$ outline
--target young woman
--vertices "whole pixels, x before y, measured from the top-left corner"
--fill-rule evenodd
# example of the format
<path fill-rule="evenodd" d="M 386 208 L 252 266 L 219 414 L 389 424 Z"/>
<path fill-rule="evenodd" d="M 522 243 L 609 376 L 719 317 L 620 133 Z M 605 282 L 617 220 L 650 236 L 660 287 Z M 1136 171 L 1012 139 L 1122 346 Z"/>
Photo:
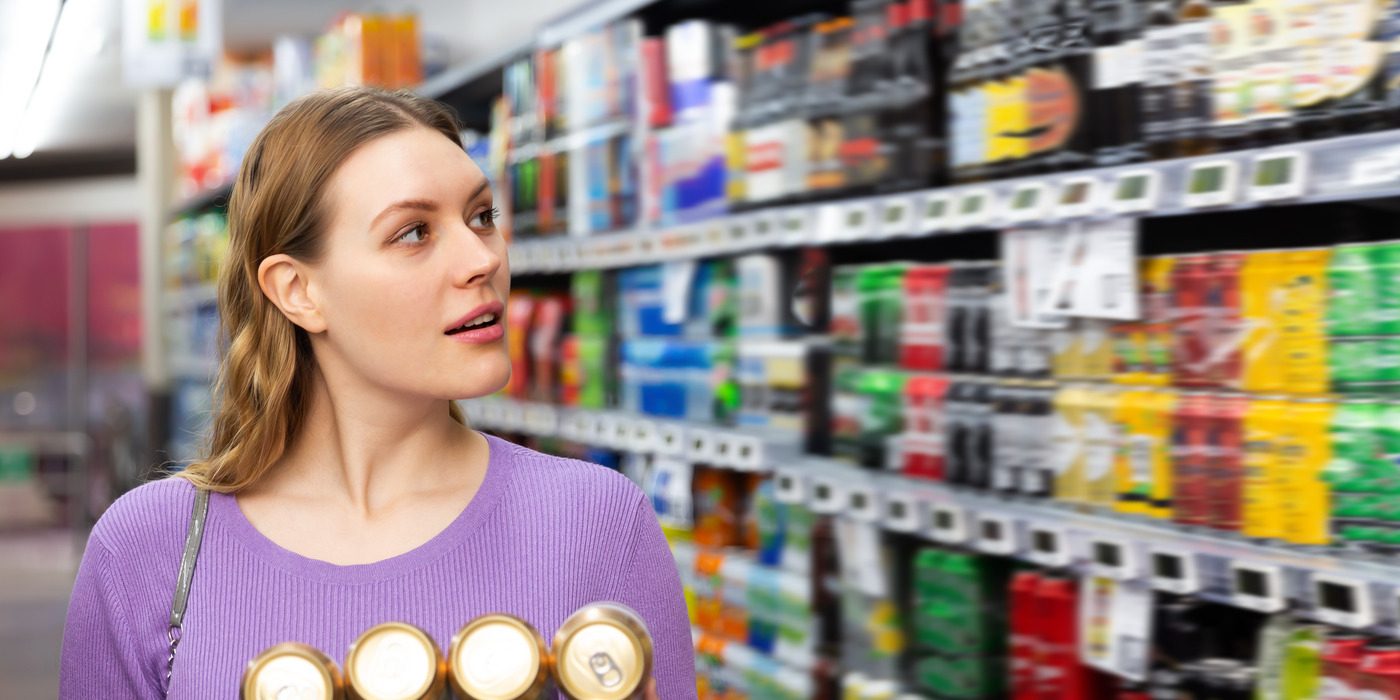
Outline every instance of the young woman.
<path fill-rule="evenodd" d="M 503 302 L 508 296 L 507 233 L 497 227 L 488 180 L 461 148 L 455 118 L 434 102 L 407 94 L 359 88 L 315 93 L 283 108 L 255 140 L 245 158 L 229 202 L 230 250 L 218 293 L 221 318 L 229 343 L 219 371 L 209 455 L 174 477 L 146 484 L 121 497 L 96 524 L 82 560 L 68 614 L 61 659 L 61 698 L 234 698 L 246 663 L 264 649 L 287 640 L 310 644 L 343 664 L 346 650 L 363 630 L 393 620 L 419 626 L 443 647 L 466 621 L 491 612 L 513 613 L 549 637 L 574 610 L 598 601 L 621 602 L 640 613 L 654 639 L 655 661 L 650 699 L 683 700 L 696 697 L 690 628 L 675 564 L 646 496 L 621 474 L 593 465 L 541 454 L 471 430 L 453 401 L 488 395 L 503 387 L 509 375 Z M 171 608 L 197 488 L 213 493 L 181 628 L 172 631 Z M 171 672 L 171 637 L 179 640 Z"/>

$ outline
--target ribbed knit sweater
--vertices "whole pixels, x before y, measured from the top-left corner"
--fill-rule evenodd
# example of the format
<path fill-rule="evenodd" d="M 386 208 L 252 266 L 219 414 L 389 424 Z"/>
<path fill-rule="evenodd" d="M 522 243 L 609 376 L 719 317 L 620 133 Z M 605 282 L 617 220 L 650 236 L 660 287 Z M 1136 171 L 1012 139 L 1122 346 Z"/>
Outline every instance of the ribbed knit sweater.
<path fill-rule="evenodd" d="M 505 611 L 529 621 L 549 641 L 562 622 L 578 608 L 599 601 L 621 602 L 640 613 L 654 639 L 656 680 L 662 700 L 696 698 L 694 659 L 689 623 L 675 563 L 645 494 L 623 475 L 595 465 L 545 455 L 489 436 L 490 454 L 485 481 L 467 507 L 444 531 L 408 553 L 370 564 L 343 566 L 307 558 L 280 547 L 254 528 L 231 495 L 213 494 L 168 697 L 196 700 L 238 697 L 240 676 L 247 662 L 268 646 L 295 640 L 318 648 L 343 665 L 348 647 L 361 632 L 380 622 L 401 621 L 422 627 L 444 649 L 457 629 L 479 615 Z M 195 490 L 184 479 L 165 479 L 140 486 L 118 499 L 96 524 L 81 562 L 69 608 L 61 656 L 60 697 L 66 700 L 165 698 L 169 613 Z"/>

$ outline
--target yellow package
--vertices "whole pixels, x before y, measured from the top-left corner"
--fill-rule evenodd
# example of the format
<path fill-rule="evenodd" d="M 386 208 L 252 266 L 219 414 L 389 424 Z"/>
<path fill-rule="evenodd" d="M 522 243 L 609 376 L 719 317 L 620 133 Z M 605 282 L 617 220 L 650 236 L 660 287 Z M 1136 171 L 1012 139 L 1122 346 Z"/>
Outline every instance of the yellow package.
<path fill-rule="evenodd" d="M 1284 516 L 1281 499 L 1281 453 L 1291 402 L 1278 399 L 1259 399 L 1251 402 L 1244 418 L 1244 482 L 1242 486 L 1242 499 L 1241 530 L 1244 535 L 1254 538 L 1281 539 L 1284 533 Z"/>

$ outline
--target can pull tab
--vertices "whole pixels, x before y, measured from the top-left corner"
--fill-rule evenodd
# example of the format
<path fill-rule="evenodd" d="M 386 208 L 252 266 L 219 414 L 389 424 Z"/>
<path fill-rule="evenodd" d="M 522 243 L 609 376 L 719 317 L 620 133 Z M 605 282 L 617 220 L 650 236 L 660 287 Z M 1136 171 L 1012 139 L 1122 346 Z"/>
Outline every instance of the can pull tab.
<path fill-rule="evenodd" d="M 617 687 L 623 682 L 624 678 L 622 673 L 611 656 L 604 652 L 597 652 L 590 657 L 590 669 L 603 687 L 610 689 Z"/>

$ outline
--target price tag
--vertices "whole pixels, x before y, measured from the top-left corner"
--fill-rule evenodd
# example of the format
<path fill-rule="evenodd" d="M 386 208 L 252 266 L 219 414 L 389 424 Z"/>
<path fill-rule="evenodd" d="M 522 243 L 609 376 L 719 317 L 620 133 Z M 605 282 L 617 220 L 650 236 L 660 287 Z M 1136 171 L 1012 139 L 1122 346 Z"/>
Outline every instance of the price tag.
<path fill-rule="evenodd" d="M 778 236 L 779 226 L 776 213 L 770 210 L 764 210 L 751 215 L 751 234 L 757 245 L 765 245 Z"/>
<path fill-rule="evenodd" d="M 1350 185 L 1354 187 L 1364 187 L 1390 183 L 1400 179 L 1400 150 L 1394 149 L 1384 149 L 1357 158 L 1353 160 L 1350 167 L 1349 180 Z"/>
<path fill-rule="evenodd" d="M 599 446 L 610 446 L 612 437 L 616 431 L 616 418 L 610 414 L 597 414 L 592 425 L 592 433 L 588 441 L 589 443 Z"/>
<path fill-rule="evenodd" d="M 1090 557 L 1091 567 L 1096 575 L 1122 580 L 1130 580 L 1138 577 L 1139 571 L 1135 553 L 1127 543 L 1121 540 L 1106 538 L 1093 538 L 1090 544 Z"/>
<path fill-rule="evenodd" d="M 656 426 L 652 421 L 643 419 L 635 419 L 632 424 L 632 433 L 630 441 L 630 449 L 637 452 L 646 453 L 655 452 L 657 447 L 656 442 Z"/>
<path fill-rule="evenodd" d="M 671 423 L 657 424 L 657 453 L 674 457 L 684 456 L 688 447 L 685 438 L 685 431 L 681 426 Z"/>
<path fill-rule="evenodd" d="M 745 249 L 751 245 L 751 220 L 749 216 L 743 215 L 729 217 L 726 223 L 727 238 L 730 247 L 739 250 Z"/>
<path fill-rule="evenodd" d="M 762 471 L 765 465 L 763 440 L 755 436 L 737 436 L 732 439 L 734 451 L 732 458 L 735 467 L 741 471 L 754 472 Z"/>
<path fill-rule="evenodd" d="M 1009 517 L 1002 515 L 982 514 L 977 517 L 977 534 L 976 548 L 980 551 L 991 554 L 1006 556 L 1012 556 L 1018 553 L 1017 534 L 1015 528 L 1015 522 Z"/>
<path fill-rule="evenodd" d="M 881 511 L 879 497 L 875 490 L 869 485 L 850 486 L 847 492 L 848 502 L 848 513 L 854 518 L 863 522 L 872 523 L 879 523 L 881 519 Z"/>
<path fill-rule="evenodd" d="M 714 455 L 713 446 L 713 439 L 710 432 L 702 429 L 691 428 L 686 431 L 686 454 L 690 461 L 695 463 L 706 464 L 712 463 Z"/>
<path fill-rule="evenodd" d="M 1200 590 L 1200 579 L 1194 555 L 1186 552 L 1158 549 L 1153 549 L 1151 556 L 1151 581 L 1154 588 L 1162 591 L 1184 595 L 1194 594 Z"/>
<path fill-rule="evenodd" d="M 611 439 L 609 444 L 615 449 L 620 450 L 627 450 L 631 446 L 633 430 L 633 419 L 624 416 L 620 416 L 615 419 L 612 427 L 613 431 Z"/>
<path fill-rule="evenodd" d="M 935 233 L 949 229 L 952 207 L 952 196 L 945 192 L 934 191 L 925 195 L 919 208 L 919 214 L 916 225 L 916 233 Z"/>
<path fill-rule="evenodd" d="M 843 490 L 833 479 L 822 477 L 813 480 L 811 488 L 811 510 L 816 513 L 826 515 L 834 515 L 843 511 L 848 504 Z"/>
<path fill-rule="evenodd" d="M 914 209 L 915 203 L 912 196 L 905 195 L 888 196 L 881 201 L 879 218 L 878 235 L 883 238 L 906 236 L 914 233 Z"/>
<path fill-rule="evenodd" d="M 1329 575 L 1315 575 L 1312 580 L 1315 603 L 1315 613 L 1318 619 L 1328 624 L 1353 628 L 1363 628 L 1373 626 L 1376 622 L 1370 588 L 1366 583 L 1348 578 Z"/>
<path fill-rule="evenodd" d="M 1271 565 L 1253 564 L 1232 561 L 1230 565 L 1231 593 L 1234 603 L 1241 607 L 1266 613 L 1278 612 L 1285 608 L 1285 600 L 1282 589 L 1281 573 L 1279 567 Z"/>
<path fill-rule="evenodd" d="M 1238 198 L 1238 166 L 1234 161 L 1217 159 L 1192 164 L 1187 172 L 1184 204 L 1189 208 L 1205 208 L 1233 204 Z"/>
<path fill-rule="evenodd" d="M 1249 196 L 1251 200 L 1263 202 L 1299 198 L 1305 193 L 1309 174 L 1307 154 L 1300 151 L 1284 151 L 1262 154 L 1255 156 L 1252 163 L 1252 174 L 1250 180 Z"/>
<path fill-rule="evenodd" d="M 1073 177 L 1062 182 L 1056 202 L 1056 215 L 1060 218 L 1080 218 L 1090 216 L 1097 211 L 1100 198 L 1100 179 L 1091 177 Z"/>
<path fill-rule="evenodd" d="M 1161 189 L 1160 185 L 1161 179 L 1159 172 L 1148 169 L 1136 169 L 1119 173 L 1114 180 L 1110 207 L 1115 213 L 1126 214 L 1150 212 L 1157 208 Z"/>
<path fill-rule="evenodd" d="M 899 491 L 885 491 L 884 496 L 885 511 L 884 516 L 884 527 L 892 531 L 908 533 L 918 533 L 922 528 L 922 521 L 918 502 L 910 493 Z"/>
<path fill-rule="evenodd" d="M 736 453 L 732 436 L 725 433 L 713 433 L 711 442 L 712 460 L 715 465 L 730 468 L 736 468 L 734 458 Z"/>
<path fill-rule="evenodd" d="M 799 246 L 811 241 L 813 237 L 812 226 L 813 213 L 811 208 L 802 206 L 788 208 L 782 211 L 779 216 L 782 244 L 788 246 Z"/>
<path fill-rule="evenodd" d="M 1007 206 L 1006 218 L 1013 223 L 1039 222 L 1045 220 L 1051 198 L 1048 185 L 1041 182 L 1036 182 L 1019 185 L 1013 191 Z"/>
<path fill-rule="evenodd" d="M 849 203 L 845 205 L 843 226 L 840 240 L 847 241 L 859 241 L 873 239 L 876 226 L 876 203 L 872 200 L 862 200 Z"/>
<path fill-rule="evenodd" d="M 775 476 L 775 498 L 778 502 L 793 505 L 803 504 L 806 499 L 805 484 L 801 475 L 788 471 L 778 471 Z"/>
<path fill-rule="evenodd" d="M 960 193 L 957 198 L 953 219 L 954 227 L 960 229 L 967 229 L 987 226 L 991 220 L 995 203 L 992 191 L 986 188 L 979 188 Z"/>
<path fill-rule="evenodd" d="M 1033 563 L 1052 568 L 1061 568 L 1068 567 L 1073 560 L 1066 532 L 1061 528 L 1050 526 L 1038 525 L 1031 528 L 1028 557 Z"/>
<path fill-rule="evenodd" d="M 969 538 L 967 515 L 966 511 L 956 506 L 948 505 L 935 505 L 931 511 L 931 527 L 930 536 L 934 541 L 946 544 L 964 544 Z"/>

